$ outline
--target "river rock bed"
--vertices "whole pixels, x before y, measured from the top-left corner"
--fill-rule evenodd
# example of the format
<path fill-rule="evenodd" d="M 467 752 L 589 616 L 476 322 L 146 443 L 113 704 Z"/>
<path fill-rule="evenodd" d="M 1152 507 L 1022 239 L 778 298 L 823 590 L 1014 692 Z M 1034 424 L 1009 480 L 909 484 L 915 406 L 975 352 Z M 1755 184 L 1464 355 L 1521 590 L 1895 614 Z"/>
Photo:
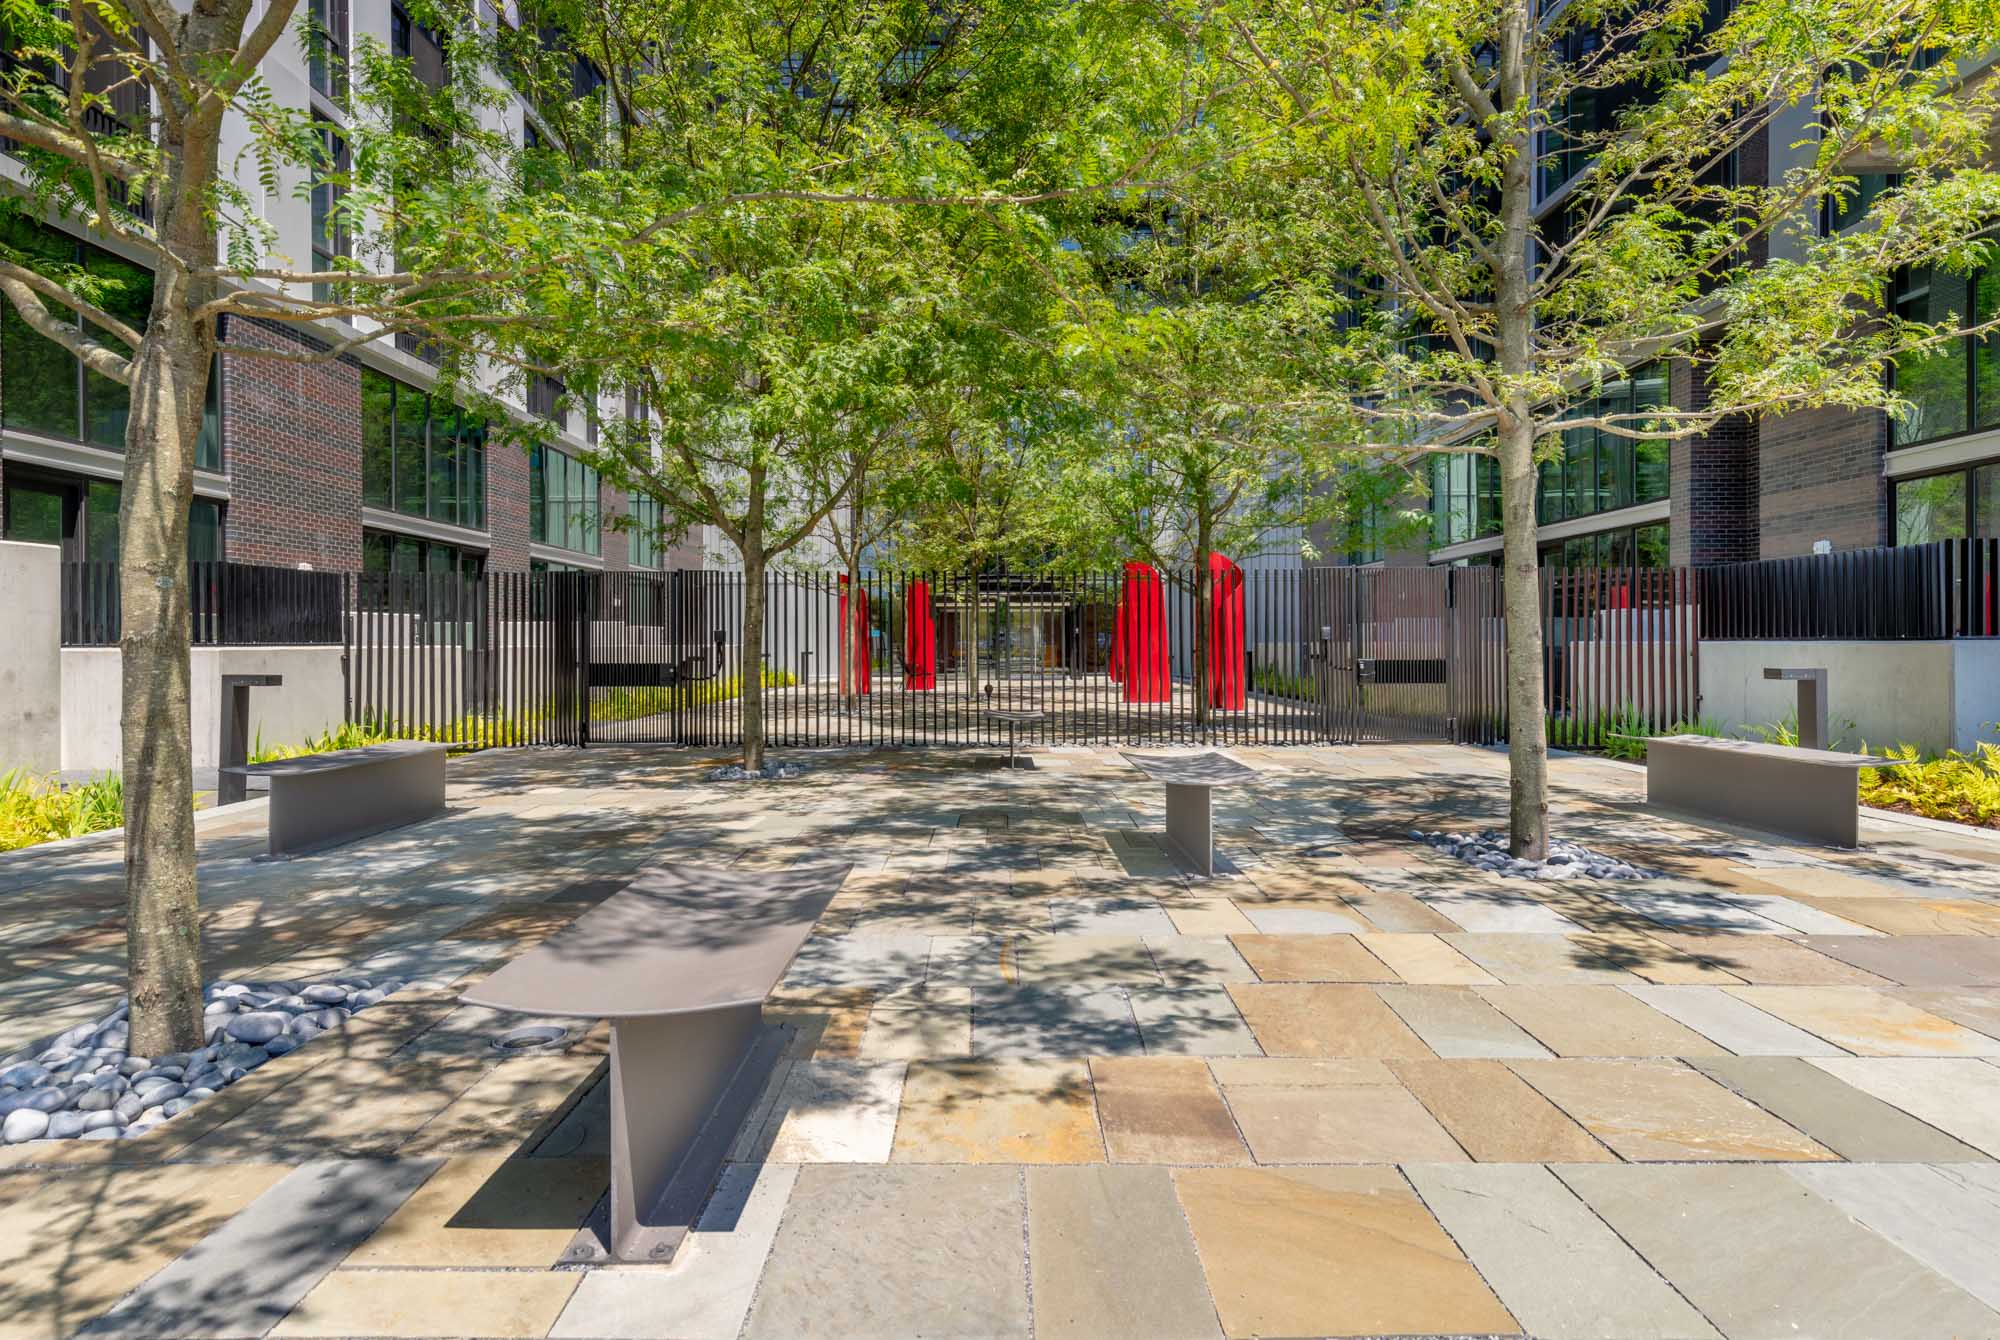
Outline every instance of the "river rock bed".
<path fill-rule="evenodd" d="M 274 1058 L 298 1049 L 313 1037 L 387 997 L 403 983 L 338 977 L 327 981 L 216 982 L 204 990 L 204 1026 L 207 1045 L 196 1051 L 146 1057 L 129 1054 L 128 1003 L 96 1021 L 68 1029 L 39 1051 L 0 1067 L 0 1141 L 10 1145 L 41 1139 L 112 1139 L 136 1136 L 187 1109 Z"/>
<path fill-rule="evenodd" d="M 1571 842 L 1550 838 L 1548 859 L 1538 862 L 1515 858 L 1509 852 L 1506 832 L 1491 830 L 1474 835 L 1453 832 L 1412 830 L 1411 838 L 1502 877 L 1553 880 L 1588 878 L 1604 880 L 1638 880 L 1658 877 L 1653 873 Z"/>
<path fill-rule="evenodd" d="M 805 765 L 794 763 L 766 763 L 761 770 L 749 770 L 738 764 L 728 764 L 709 771 L 704 780 L 726 782 L 788 779 L 803 775 L 808 769 Z"/>

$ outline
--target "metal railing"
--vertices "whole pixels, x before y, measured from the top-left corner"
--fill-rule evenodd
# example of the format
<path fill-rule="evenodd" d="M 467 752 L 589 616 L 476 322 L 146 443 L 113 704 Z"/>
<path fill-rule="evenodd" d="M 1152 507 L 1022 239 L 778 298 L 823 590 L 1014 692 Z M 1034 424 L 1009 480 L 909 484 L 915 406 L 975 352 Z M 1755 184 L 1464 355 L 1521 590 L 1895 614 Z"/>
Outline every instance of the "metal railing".
<path fill-rule="evenodd" d="M 1963 539 L 1913 546 L 1851 550 L 1829 554 L 1723 565 L 1699 570 L 1698 589 L 1702 638 L 1710 640 L 1781 639 L 1820 640 L 1880 640 L 2000 637 L 2000 539 Z"/>
<path fill-rule="evenodd" d="M 343 641 L 346 579 L 343 574 L 227 562 L 197 562 L 189 564 L 189 596 L 192 640 L 195 645 L 339 645 Z M 112 646 L 119 642 L 122 626 L 118 565 L 115 560 L 87 560 L 62 564 L 61 635 L 64 646 Z"/>

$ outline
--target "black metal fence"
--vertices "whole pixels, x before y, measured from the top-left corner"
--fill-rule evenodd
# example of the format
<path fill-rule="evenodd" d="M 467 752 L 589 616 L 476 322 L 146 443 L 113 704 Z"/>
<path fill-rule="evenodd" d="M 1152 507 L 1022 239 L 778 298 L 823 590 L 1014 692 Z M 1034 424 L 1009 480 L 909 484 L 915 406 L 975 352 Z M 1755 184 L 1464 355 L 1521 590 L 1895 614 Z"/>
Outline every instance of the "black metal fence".
<path fill-rule="evenodd" d="M 196 562 L 188 565 L 192 641 L 197 645 L 340 645 L 343 639 L 345 574 L 226 562 Z M 118 644 L 122 625 L 117 561 L 93 560 L 63 563 L 61 581 L 61 637 L 65 646 L 109 646 Z"/>
<path fill-rule="evenodd" d="M 1698 595 L 1703 639 L 1841 639 L 1864 640 L 1971 638 L 2000 636 L 2000 539 L 1964 539 L 1914 546 L 1853 550 L 1813 556 L 1722 565 L 1698 570 Z"/>

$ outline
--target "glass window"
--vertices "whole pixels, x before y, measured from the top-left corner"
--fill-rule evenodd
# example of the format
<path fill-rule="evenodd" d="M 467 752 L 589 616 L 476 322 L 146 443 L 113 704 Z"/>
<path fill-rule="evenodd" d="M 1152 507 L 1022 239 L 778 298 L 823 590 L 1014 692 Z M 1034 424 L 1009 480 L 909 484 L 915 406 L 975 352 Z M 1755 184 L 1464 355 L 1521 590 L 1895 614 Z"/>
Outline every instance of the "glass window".
<path fill-rule="evenodd" d="M 1634 532 L 1635 548 L 1638 566 L 1645 568 L 1664 568 L 1671 565 L 1670 528 L 1666 522 L 1636 528 Z"/>
<path fill-rule="evenodd" d="M 2000 538 L 2000 462 L 1979 467 L 1972 472 L 1972 527 L 1974 537 L 1984 539 Z"/>
<path fill-rule="evenodd" d="M 312 268 L 316 273 L 338 269 L 334 261 L 351 256 L 351 243 L 345 222 L 338 208 L 346 190 L 339 179 L 346 177 L 350 167 L 349 150 L 346 142 L 329 121 L 316 116 L 314 120 L 315 156 L 310 187 Z M 315 283 L 312 296 L 318 301 L 328 301 L 333 294 L 330 285 Z"/>
<path fill-rule="evenodd" d="M 197 443 L 194 463 L 197 468 L 218 472 L 222 470 L 221 411 L 221 355 L 211 358 L 204 404 L 203 421 Z"/>
<path fill-rule="evenodd" d="M 1917 479 L 1897 481 L 1894 490 L 1895 544 L 1910 545 L 1966 537 L 1968 473 L 1956 472 Z"/>
<path fill-rule="evenodd" d="M 459 525 L 457 438 L 457 412 L 446 404 L 433 402 L 430 407 L 429 465 L 429 507 L 426 514 L 433 519 Z"/>
<path fill-rule="evenodd" d="M 32 543 L 61 544 L 65 538 L 64 515 L 66 504 L 64 492 L 58 488 L 40 486 L 26 481 L 8 481 L 4 494 L 5 516 L 4 538 L 9 541 Z"/>
<path fill-rule="evenodd" d="M 1972 343 L 1973 419 L 1974 428 L 1982 429 L 2000 426 L 2000 328 L 1991 329 Z M 2000 320 L 2000 266 L 1991 266 L 1980 274 L 1974 287 L 1976 322 L 1982 324 Z"/>
<path fill-rule="evenodd" d="M 338 104 L 344 105 L 347 87 L 347 64 L 349 33 L 349 0 L 311 0 L 312 33 L 309 44 L 309 76 L 312 89 Z"/>
<path fill-rule="evenodd" d="M 427 515 L 427 396 L 399 385 L 395 421 L 394 507 L 397 511 L 419 516 Z"/>
<path fill-rule="evenodd" d="M 85 504 L 84 557 L 93 561 L 116 561 L 119 551 L 119 514 L 121 487 L 117 482 L 93 481 L 88 485 Z"/>
<path fill-rule="evenodd" d="M 8 427 L 122 451 L 129 412 L 129 390 L 118 382 L 83 369 L 75 356 L 31 329 L 7 303 L 0 303 L 0 366 L 5 368 L 7 389 L 0 401 L 0 422 Z M 152 276 L 147 269 L 53 229 L 11 215 L 0 222 L 0 236 L 17 251 L 45 261 L 79 263 L 101 287 L 94 296 L 105 310 L 135 328 L 144 329 L 151 304 Z M 113 338 L 92 326 L 89 334 L 114 349 L 129 353 Z M 82 330 L 82 319 L 44 302 L 49 311 Z"/>
<path fill-rule="evenodd" d="M 368 505 L 387 509 L 393 506 L 394 406 L 397 383 L 385 375 L 365 367 L 361 373 L 363 502 Z"/>
<path fill-rule="evenodd" d="M 193 562 L 217 562 L 223 559 L 223 533 L 222 508 L 220 504 L 209 500 L 197 500 L 190 506 L 189 557 Z"/>
<path fill-rule="evenodd" d="M 530 451 L 530 537 L 537 542 L 590 554 L 601 554 L 599 482 L 597 470 L 551 447 L 539 446 Z"/>
<path fill-rule="evenodd" d="M 1893 372 L 1894 389 L 1911 406 L 1905 416 L 1891 420 L 1891 446 L 1898 447 L 1962 433 L 1969 429 L 1971 339 L 1955 339 L 1897 359 Z M 1970 318 L 1969 301 L 1976 287 L 1965 278 L 1927 267 L 1909 272 L 1900 283 L 1896 304 L 1897 315 L 1905 320 L 1929 323 L 1956 323 Z"/>
<path fill-rule="evenodd" d="M 543 448 L 537 446 L 530 449 L 529 458 L 529 518 L 530 540 L 536 542 L 547 543 L 547 487 Z"/>

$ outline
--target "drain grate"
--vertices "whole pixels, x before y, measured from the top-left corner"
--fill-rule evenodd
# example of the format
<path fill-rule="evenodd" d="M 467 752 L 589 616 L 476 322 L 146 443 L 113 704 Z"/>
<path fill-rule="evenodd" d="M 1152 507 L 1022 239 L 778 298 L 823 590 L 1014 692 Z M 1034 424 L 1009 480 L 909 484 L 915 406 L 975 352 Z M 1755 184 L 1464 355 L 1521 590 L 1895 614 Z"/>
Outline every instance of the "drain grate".
<path fill-rule="evenodd" d="M 492 1046 L 503 1051 L 554 1050 L 569 1041 L 569 1030 L 555 1025 L 536 1025 L 513 1029 L 494 1038 Z"/>

